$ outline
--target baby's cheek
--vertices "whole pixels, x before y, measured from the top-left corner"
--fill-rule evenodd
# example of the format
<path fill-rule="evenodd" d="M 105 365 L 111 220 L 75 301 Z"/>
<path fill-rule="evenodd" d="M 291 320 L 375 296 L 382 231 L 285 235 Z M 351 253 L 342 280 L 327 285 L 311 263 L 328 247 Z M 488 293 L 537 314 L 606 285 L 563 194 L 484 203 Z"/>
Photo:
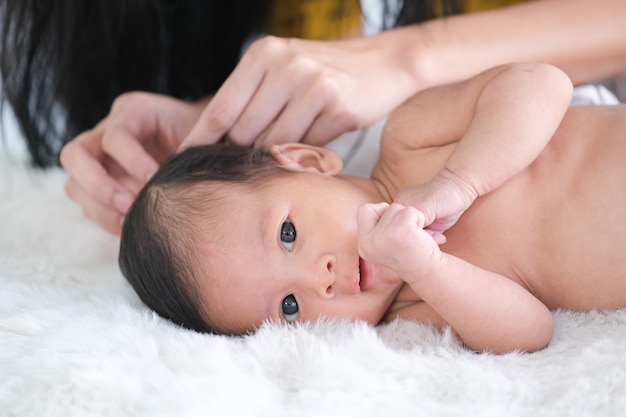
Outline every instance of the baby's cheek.
<path fill-rule="evenodd" d="M 399 283 L 403 281 L 401 277 L 397 272 L 393 270 L 388 268 L 382 267 L 380 273 L 381 279 L 384 283 L 395 284 Z"/>

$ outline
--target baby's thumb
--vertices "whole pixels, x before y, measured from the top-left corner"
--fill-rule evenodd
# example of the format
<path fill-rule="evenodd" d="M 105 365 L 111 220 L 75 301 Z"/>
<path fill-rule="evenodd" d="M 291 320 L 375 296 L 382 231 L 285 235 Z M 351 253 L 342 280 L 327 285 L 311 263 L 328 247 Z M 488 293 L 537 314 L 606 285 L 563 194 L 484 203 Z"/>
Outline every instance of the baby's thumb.
<path fill-rule="evenodd" d="M 442 245 L 446 243 L 448 241 L 447 240 L 444 234 L 440 232 L 428 229 L 423 229 L 425 230 L 430 234 L 438 245 Z"/>

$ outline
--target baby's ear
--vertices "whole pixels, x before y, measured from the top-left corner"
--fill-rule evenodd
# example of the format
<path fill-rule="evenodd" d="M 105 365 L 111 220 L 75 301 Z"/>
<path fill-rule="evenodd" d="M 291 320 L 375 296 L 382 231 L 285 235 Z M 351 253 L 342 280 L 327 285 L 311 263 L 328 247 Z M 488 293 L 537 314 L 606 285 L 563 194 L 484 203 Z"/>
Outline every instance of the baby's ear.
<path fill-rule="evenodd" d="M 300 143 L 286 143 L 288 144 L 272 145 L 269 151 L 279 164 L 281 166 L 288 169 L 296 171 L 312 171 L 334 176 L 339 174 L 343 168 L 343 162 L 337 153 L 331 150 L 320 147 L 308 145 Z"/>

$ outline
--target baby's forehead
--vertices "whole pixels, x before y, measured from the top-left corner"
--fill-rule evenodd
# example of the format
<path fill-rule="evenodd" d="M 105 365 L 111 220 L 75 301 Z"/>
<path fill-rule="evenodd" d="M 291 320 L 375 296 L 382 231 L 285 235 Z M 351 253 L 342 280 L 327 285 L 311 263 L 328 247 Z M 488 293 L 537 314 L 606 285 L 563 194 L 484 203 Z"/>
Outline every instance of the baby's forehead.
<path fill-rule="evenodd" d="M 267 318 L 266 308 L 262 301 L 264 298 L 257 289 L 250 285 L 246 285 L 246 277 L 235 272 L 231 267 L 213 269 L 213 275 L 209 276 L 205 275 L 203 281 L 205 285 L 198 285 L 201 314 L 210 325 L 220 333 L 237 335 L 252 332 L 262 324 Z M 231 262 L 225 258 L 232 258 L 237 256 L 232 253 L 224 257 L 224 261 Z"/>

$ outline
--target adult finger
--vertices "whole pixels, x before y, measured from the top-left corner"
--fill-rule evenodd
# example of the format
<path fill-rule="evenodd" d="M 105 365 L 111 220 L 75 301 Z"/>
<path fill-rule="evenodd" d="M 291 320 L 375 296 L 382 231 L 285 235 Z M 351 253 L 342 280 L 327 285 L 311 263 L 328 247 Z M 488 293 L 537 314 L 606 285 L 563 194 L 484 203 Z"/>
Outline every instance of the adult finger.
<path fill-rule="evenodd" d="M 323 146 L 347 132 L 355 130 L 359 128 L 358 125 L 350 121 L 344 120 L 328 114 L 322 114 L 314 121 L 308 130 L 301 139 L 302 142 L 313 145 L 319 146 Z"/>
<path fill-rule="evenodd" d="M 118 210 L 109 205 L 102 204 L 85 191 L 71 176 L 65 184 L 65 192 L 71 199 L 78 203 L 82 209 L 85 216 L 93 221 L 101 227 L 111 233 L 119 235 L 121 231 L 124 215 Z M 125 206 L 130 206 L 129 201 L 119 202 Z"/>
<path fill-rule="evenodd" d="M 313 125 L 317 124 L 317 120 L 327 111 L 329 99 L 332 101 L 329 89 L 322 87 L 330 84 L 328 82 L 319 79 L 303 88 L 289 101 L 269 132 L 264 142 L 268 146 L 274 144 L 292 142 L 301 142 Z"/>
<path fill-rule="evenodd" d="M 275 120 L 282 118 L 282 114 L 289 97 L 293 95 L 292 84 L 287 83 L 283 85 L 274 83 L 270 80 L 265 79 L 262 83 L 242 112 L 238 119 L 229 130 L 227 134 L 230 141 L 238 145 L 245 146 L 251 145 Z"/>
<path fill-rule="evenodd" d="M 337 74 L 326 72 L 319 73 L 312 70 L 309 82 L 302 88 L 300 92 L 291 99 L 277 121 L 268 138 L 271 143 L 299 141 L 322 146 L 349 130 L 353 130 L 359 127 L 354 113 L 342 98 L 345 88 Z"/>
<path fill-rule="evenodd" d="M 120 184 L 134 196 L 138 194 L 141 189 L 147 183 L 144 181 L 140 181 L 131 176 L 120 166 L 115 161 L 111 159 L 107 159 L 104 165 L 106 170 L 112 178 L 114 178 L 117 183 Z"/>
<path fill-rule="evenodd" d="M 358 129 L 363 127 L 360 123 L 354 104 L 351 104 L 341 97 L 345 94 L 342 90 L 342 88 L 335 79 L 328 79 L 323 82 L 323 87 L 318 87 L 324 101 L 323 109 L 307 131 L 301 139 L 302 142 L 322 146 L 346 132 Z"/>
<path fill-rule="evenodd" d="M 259 137 L 256 142 L 268 147 L 274 144 L 300 142 L 322 109 L 323 103 L 312 101 L 306 106 L 300 106 L 292 102 L 288 104 L 280 115 L 268 127 Z"/>
<path fill-rule="evenodd" d="M 131 176 L 143 184 L 158 170 L 159 164 L 146 150 L 142 141 L 155 140 L 154 136 L 154 132 L 132 132 L 122 127 L 108 129 L 104 134 L 102 140 L 102 150 Z"/>
<path fill-rule="evenodd" d="M 103 155 L 97 151 L 91 151 L 90 140 L 94 138 L 81 135 L 64 147 L 60 155 L 61 163 L 71 176 L 68 181 L 75 182 L 83 190 L 90 190 L 80 194 L 80 201 L 77 201 L 81 206 L 89 200 L 93 200 L 117 210 L 121 213 L 125 212 L 133 199 L 132 194 L 109 174 L 102 164 Z M 76 201 L 73 195 L 68 196 Z"/>
<path fill-rule="evenodd" d="M 201 114 L 198 120 L 180 146 L 180 150 L 195 145 L 214 143 L 218 142 L 232 127 L 237 121 L 264 78 L 267 70 L 266 63 L 272 60 L 267 58 L 270 54 L 264 55 L 261 49 L 266 45 L 273 48 L 265 38 L 254 43 L 244 54 L 239 63 L 214 96 Z"/>

